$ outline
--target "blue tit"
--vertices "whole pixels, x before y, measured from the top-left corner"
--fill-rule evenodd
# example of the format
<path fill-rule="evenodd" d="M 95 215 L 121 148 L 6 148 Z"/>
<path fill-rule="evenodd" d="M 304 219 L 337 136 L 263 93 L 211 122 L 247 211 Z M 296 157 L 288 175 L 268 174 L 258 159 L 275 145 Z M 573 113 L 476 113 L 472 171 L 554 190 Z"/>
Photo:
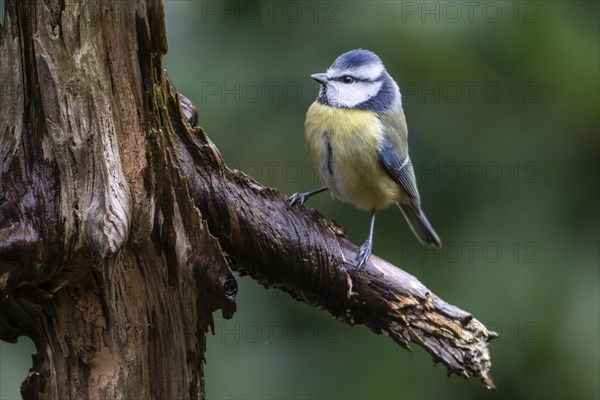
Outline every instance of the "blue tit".
<path fill-rule="evenodd" d="M 424 244 L 441 248 L 441 242 L 422 210 L 413 167 L 408 153 L 407 126 L 398 85 L 388 73 L 379 57 L 371 51 L 359 49 L 347 52 L 339 56 L 326 72 L 311 75 L 320 85 L 318 98 L 308 109 L 305 124 L 305 139 L 308 151 L 325 187 L 307 193 L 295 194 L 289 199 L 291 204 L 298 203 L 302 205 L 310 196 L 328 190 L 339 199 L 371 212 L 369 237 L 361 247 L 357 261 L 360 269 L 371 255 L 375 217 L 377 211 L 396 203 L 416 237 Z"/>

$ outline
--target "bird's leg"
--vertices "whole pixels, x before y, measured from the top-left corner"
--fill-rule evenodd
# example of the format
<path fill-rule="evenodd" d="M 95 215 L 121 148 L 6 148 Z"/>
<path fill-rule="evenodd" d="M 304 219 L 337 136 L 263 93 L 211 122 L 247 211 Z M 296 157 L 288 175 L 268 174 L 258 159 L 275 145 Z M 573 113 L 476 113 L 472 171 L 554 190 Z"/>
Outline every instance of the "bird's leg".
<path fill-rule="evenodd" d="M 370 256 L 372 251 L 372 247 L 374 226 L 376 211 L 373 209 L 371 212 L 371 218 L 370 229 L 368 238 L 360 248 L 359 254 L 357 259 L 358 263 L 358 268 L 361 269 L 366 263 Z"/>
<path fill-rule="evenodd" d="M 290 206 L 299 203 L 300 206 L 302 206 L 306 200 L 307 200 L 314 195 L 318 194 L 327 190 L 326 186 L 309 192 L 303 193 L 294 193 L 290 198 L 289 202 Z"/>

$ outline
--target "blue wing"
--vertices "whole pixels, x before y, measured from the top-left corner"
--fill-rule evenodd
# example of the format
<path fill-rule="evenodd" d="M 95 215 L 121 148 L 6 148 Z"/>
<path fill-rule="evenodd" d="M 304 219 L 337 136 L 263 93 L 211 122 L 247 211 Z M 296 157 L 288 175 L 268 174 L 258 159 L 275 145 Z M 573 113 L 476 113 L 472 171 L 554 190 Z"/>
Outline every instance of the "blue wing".
<path fill-rule="evenodd" d="M 408 153 L 405 157 L 400 156 L 394 147 L 388 140 L 384 138 L 379 156 L 379 161 L 383 168 L 394 181 L 397 182 L 404 193 L 404 199 L 398 200 L 398 205 L 410 227 L 415 235 L 422 243 L 440 248 L 441 246 L 441 240 L 427 219 L 420 207 L 420 200 L 413 168 Z"/>
<path fill-rule="evenodd" d="M 393 180 L 398 183 L 409 202 L 418 206 L 420 205 L 420 200 L 415 178 L 413 167 L 410 158 L 408 154 L 404 157 L 398 154 L 398 153 L 391 143 L 384 137 L 379 156 L 379 161 L 382 167 Z"/>

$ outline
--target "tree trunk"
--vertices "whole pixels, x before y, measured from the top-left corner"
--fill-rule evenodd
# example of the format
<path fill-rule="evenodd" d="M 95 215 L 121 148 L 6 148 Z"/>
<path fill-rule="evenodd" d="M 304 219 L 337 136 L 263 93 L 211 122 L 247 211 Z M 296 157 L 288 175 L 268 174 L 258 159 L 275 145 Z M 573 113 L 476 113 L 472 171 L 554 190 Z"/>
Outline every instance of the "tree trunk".
<path fill-rule="evenodd" d="M 414 277 L 373 256 L 362 271 L 354 263 L 358 248 L 346 240 L 342 230 L 313 211 L 289 206 L 287 198 L 226 167 L 219 153 L 202 129 L 195 127 L 195 106 L 176 93 L 161 66 L 167 48 L 162 3 L 158 0 L 120 1 L 8 0 L 0 33 L 0 335 L 1 340 L 16 341 L 21 334 L 31 337 L 36 345 L 33 366 L 21 389 L 23 397 L 41 399 L 115 399 L 124 398 L 183 399 L 204 397 L 203 364 L 206 331 L 212 326 L 212 313 L 220 308 L 227 319 L 235 310 L 236 282 L 229 267 L 248 274 L 266 286 L 281 288 L 300 300 L 324 309 L 349 324 L 364 324 L 377 334 L 385 334 L 406 348 L 411 341 L 423 347 L 452 373 L 481 379 L 492 388 L 487 342 L 497 336 L 469 314 L 441 300 Z"/>
<path fill-rule="evenodd" d="M 212 312 L 221 307 L 227 316 L 234 311 L 235 282 L 219 247 L 193 203 L 173 157 L 173 130 L 164 106 L 171 89 L 162 69 L 162 57 L 167 51 L 162 3 L 158 0 L 120 1 L 8 0 L 0 40 L 0 269 L 0 339 L 12 341 L 24 333 L 33 339 L 37 348 L 32 371 L 21 387 L 24 398 L 95 398 L 180 399 L 204 397 L 203 364 L 206 331 L 212 322 Z"/>

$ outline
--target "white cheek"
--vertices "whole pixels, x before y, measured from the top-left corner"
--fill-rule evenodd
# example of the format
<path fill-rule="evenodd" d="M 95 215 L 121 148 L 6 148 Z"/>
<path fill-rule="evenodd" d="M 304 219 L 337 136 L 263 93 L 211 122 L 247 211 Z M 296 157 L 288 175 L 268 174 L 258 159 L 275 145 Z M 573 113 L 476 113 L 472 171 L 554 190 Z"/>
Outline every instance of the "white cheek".
<path fill-rule="evenodd" d="M 370 83 L 360 82 L 356 82 L 352 84 L 347 84 L 335 82 L 331 82 L 327 89 L 327 97 L 331 104 L 338 107 L 345 107 L 352 108 L 368 100 L 377 95 L 382 86 L 382 82 Z"/>

